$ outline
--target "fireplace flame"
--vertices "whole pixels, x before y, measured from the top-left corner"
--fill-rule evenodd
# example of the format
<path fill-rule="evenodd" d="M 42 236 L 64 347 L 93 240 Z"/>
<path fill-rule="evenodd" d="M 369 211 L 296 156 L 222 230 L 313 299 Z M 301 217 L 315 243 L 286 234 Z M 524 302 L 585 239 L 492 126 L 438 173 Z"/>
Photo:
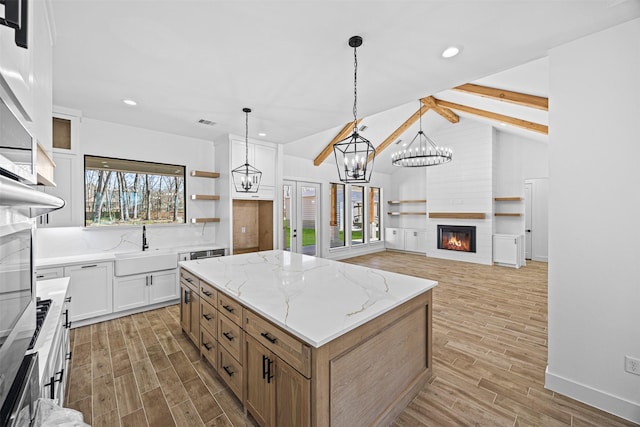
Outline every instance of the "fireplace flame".
<path fill-rule="evenodd" d="M 459 239 L 455 234 L 448 239 L 444 239 L 445 241 L 443 246 L 449 250 L 464 251 L 469 251 L 469 240 L 467 239 L 463 240 Z"/>

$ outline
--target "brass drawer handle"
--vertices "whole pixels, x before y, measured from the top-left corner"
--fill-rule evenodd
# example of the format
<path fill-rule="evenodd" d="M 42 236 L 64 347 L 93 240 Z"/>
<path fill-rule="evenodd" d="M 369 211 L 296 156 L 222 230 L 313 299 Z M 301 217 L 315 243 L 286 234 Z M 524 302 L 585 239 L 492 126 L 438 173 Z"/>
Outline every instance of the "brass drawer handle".
<path fill-rule="evenodd" d="M 233 341 L 234 337 L 235 338 L 231 333 L 227 332 L 223 332 L 223 336 L 230 341 Z"/>
<path fill-rule="evenodd" d="M 273 344 L 275 344 L 277 340 L 276 338 L 271 336 L 269 333 L 264 332 L 260 334 L 263 337 L 267 340 Z"/>
<path fill-rule="evenodd" d="M 227 311 L 231 313 L 233 313 L 235 309 L 232 307 L 228 305 L 223 305 L 223 308 Z"/>

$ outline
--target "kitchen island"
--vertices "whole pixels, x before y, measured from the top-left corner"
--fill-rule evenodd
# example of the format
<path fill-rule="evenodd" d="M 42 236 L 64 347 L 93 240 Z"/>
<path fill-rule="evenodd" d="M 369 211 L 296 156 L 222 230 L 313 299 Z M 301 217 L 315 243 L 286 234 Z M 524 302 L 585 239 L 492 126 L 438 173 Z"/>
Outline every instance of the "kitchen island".
<path fill-rule="evenodd" d="M 190 337 L 251 414 L 262 426 L 364 426 L 389 424 L 419 392 L 431 375 L 431 290 L 438 282 L 284 251 L 267 251 L 233 256 L 181 262 L 181 321 L 184 332 Z"/>

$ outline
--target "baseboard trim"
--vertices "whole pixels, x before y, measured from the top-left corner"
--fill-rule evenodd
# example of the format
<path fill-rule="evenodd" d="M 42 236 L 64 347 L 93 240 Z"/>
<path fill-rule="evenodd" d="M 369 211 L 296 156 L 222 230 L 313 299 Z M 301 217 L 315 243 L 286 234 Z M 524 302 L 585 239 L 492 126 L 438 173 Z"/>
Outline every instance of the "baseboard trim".
<path fill-rule="evenodd" d="M 640 403 L 632 402 L 579 383 L 549 372 L 548 365 L 545 372 L 545 388 L 576 400 L 604 411 L 635 423 L 640 423 Z"/>

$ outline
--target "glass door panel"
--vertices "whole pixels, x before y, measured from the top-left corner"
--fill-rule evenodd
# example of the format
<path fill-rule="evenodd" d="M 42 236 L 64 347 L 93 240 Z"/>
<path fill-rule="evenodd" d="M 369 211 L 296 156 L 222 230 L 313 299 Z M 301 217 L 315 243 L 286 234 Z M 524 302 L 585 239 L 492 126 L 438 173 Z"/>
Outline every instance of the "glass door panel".
<path fill-rule="evenodd" d="M 290 181 L 285 181 L 283 185 L 283 249 L 285 250 L 314 256 L 318 254 L 319 243 L 319 239 L 320 189 L 320 185 L 313 183 Z"/>

